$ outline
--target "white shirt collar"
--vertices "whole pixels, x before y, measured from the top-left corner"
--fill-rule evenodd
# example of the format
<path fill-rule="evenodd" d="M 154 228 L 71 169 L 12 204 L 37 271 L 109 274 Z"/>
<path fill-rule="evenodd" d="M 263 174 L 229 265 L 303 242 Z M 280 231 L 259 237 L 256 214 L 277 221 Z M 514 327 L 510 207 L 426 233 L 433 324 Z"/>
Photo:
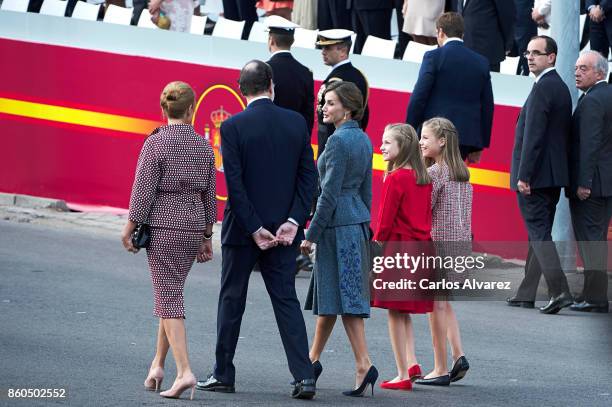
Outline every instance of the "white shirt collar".
<path fill-rule="evenodd" d="M 332 71 L 338 67 L 346 64 L 350 63 L 350 60 L 348 58 L 344 60 L 331 67 L 330 71 Z"/>
<path fill-rule="evenodd" d="M 448 37 L 443 43 L 443 45 L 445 45 L 449 42 L 454 41 L 464 42 L 463 41 L 461 38 L 457 37 Z"/>
<path fill-rule="evenodd" d="M 279 50 L 272 53 L 271 57 L 275 56 L 275 55 L 283 53 L 290 53 L 290 50 Z"/>
<path fill-rule="evenodd" d="M 260 97 L 256 97 L 252 99 L 248 102 L 247 106 L 258 100 L 263 99 L 271 99 L 267 96 L 258 96 Z"/>
<path fill-rule="evenodd" d="M 537 83 L 540 79 L 541 78 L 547 73 L 553 70 L 555 70 L 555 67 L 550 67 L 548 68 L 547 68 L 543 71 L 536 77 L 535 78 L 535 82 Z"/>

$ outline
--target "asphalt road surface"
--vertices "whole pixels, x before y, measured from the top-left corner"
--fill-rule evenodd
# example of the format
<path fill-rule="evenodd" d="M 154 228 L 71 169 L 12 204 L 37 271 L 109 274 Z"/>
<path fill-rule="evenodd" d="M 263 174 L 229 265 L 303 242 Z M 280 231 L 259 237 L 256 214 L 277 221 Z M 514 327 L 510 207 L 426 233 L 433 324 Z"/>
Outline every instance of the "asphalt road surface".
<path fill-rule="evenodd" d="M 235 361 L 237 372 L 236 394 L 219 394 L 197 391 L 193 401 L 163 399 L 156 393 L 144 391 L 143 382 L 153 355 L 158 320 L 152 316 L 152 292 L 144 252 L 133 256 L 123 250 L 117 235 L 45 225 L 0 221 L 0 406 L 63 405 L 85 406 L 232 405 L 299 406 L 303 405 L 336 406 L 608 406 L 612 405 L 612 314 L 578 314 L 566 310 L 555 316 L 541 315 L 535 310 L 509 308 L 501 302 L 456 302 L 455 307 L 461 323 L 464 346 L 471 368 L 465 379 L 446 388 L 416 387 L 413 392 L 384 391 L 376 387 L 374 396 L 360 399 L 348 398 L 340 393 L 353 385 L 353 356 L 342 326 L 338 324 L 321 360 L 324 368 L 314 401 L 292 400 L 289 396 L 291 379 L 267 294 L 260 275 L 253 273 Z M 203 379 L 213 365 L 220 259 L 218 249 L 213 262 L 194 266 L 186 284 L 185 297 L 190 359 L 195 375 Z M 366 327 L 371 356 L 383 379 L 392 378 L 396 372 L 388 337 L 385 311 L 374 309 Z M 414 317 L 417 353 L 425 371 L 430 371 L 433 361 L 427 318 L 418 314 Z M 66 398 L 20 400 L 7 397 L 9 389 L 65 388 Z M 174 362 L 169 355 L 163 388 L 168 388 L 175 374 Z M 308 287 L 308 276 L 299 276 L 295 282 L 302 302 Z M 304 311 L 309 335 L 313 334 L 314 316 Z"/>

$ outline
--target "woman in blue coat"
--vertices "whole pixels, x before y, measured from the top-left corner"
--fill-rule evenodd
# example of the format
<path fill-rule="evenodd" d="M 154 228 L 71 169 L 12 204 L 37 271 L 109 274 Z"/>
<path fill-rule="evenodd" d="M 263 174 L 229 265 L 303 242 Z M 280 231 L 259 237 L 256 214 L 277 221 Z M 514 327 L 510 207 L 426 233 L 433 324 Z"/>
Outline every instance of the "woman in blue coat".
<path fill-rule="evenodd" d="M 336 80 L 327 87 L 324 94 L 323 123 L 334 124 L 336 130 L 328 140 L 325 150 L 317 162 L 321 189 L 312 221 L 301 247 L 304 254 L 310 253 L 313 243 L 317 245 L 313 274 L 305 309 L 311 309 L 318 317 L 310 355 L 317 379 L 323 369 L 319 358 L 332 331 L 338 315 L 342 315 L 342 320 L 356 359 L 356 385 L 354 389 L 343 393 L 348 396 L 361 396 L 369 384 L 373 387 L 379 374 L 369 358 L 365 336 L 364 319 L 370 316 L 369 279 L 369 252 L 368 248 L 370 213 L 372 197 L 372 145 L 367 135 L 359 128 L 358 123 L 363 114 L 363 96 L 355 84 Z"/>

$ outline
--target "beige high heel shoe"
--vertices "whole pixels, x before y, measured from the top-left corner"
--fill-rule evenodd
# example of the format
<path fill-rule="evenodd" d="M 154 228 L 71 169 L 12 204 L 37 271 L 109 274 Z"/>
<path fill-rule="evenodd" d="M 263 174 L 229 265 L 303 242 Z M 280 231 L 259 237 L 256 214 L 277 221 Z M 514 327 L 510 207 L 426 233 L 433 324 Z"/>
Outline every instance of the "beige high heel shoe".
<path fill-rule="evenodd" d="M 151 368 L 145 381 L 144 386 L 146 390 L 158 392 L 160 388 L 164 375 L 164 370 L 160 367 L 154 367 L 156 368 Z"/>
<path fill-rule="evenodd" d="M 170 389 L 160 393 L 160 396 L 167 398 L 173 398 L 178 399 L 185 390 L 191 388 L 191 393 L 190 400 L 193 400 L 196 382 L 196 377 L 192 374 L 190 376 L 180 379 L 176 379 L 174 383 Z"/>

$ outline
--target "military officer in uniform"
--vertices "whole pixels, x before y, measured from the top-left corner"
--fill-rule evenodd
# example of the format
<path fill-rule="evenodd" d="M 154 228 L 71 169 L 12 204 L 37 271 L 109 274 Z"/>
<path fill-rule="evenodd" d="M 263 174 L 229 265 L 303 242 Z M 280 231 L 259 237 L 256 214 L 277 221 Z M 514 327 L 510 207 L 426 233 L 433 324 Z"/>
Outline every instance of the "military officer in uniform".
<path fill-rule="evenodd" d="M 318 123 L 318 151 L 317 156 L 320 156 L 324 150 L 327 139 L 335 130 L 334 126 L 323 123 L 322 109 L 324 102 L 322 95 L 327 85 L 332 82 L 339 80 L 353 82 L 359 89 L 364 97 L 364 102 L 365 110 L 362 120 L 358 122 L 362 130 L 366 130 L 369 117 L 368 99 L 369 95 L 369 86 L 366 78 L 363 73 L 352 65 L 349 59 L 349 54 L 352 42 L 351 37 L 354 33 L 352 31 L 344 29 L 332 29 L 330 30 L 320 31 L 318 36 L 317 47 L 321 49 L 324 64 L 331 67 L 331 71 L 323 83 L 318 93 L 317 101 Z"/>
<path fill-rule="evenodd" d="M 273 72 L 274 92 L 274 103 L 278 106 L 298 112 L 305 118 L 310 135 L 312 131 L 314 119 L 314 87 L 313 74 L 311 70 L 296 60 L 291 53 L 290 49 L 294 41 L 294 32 L 298 25 L 282 17 L 273 15 L 266 19 L 269 34 L 268 43 L 268 50 L 273 54 L 267 62 L 271 67 Z"/>

